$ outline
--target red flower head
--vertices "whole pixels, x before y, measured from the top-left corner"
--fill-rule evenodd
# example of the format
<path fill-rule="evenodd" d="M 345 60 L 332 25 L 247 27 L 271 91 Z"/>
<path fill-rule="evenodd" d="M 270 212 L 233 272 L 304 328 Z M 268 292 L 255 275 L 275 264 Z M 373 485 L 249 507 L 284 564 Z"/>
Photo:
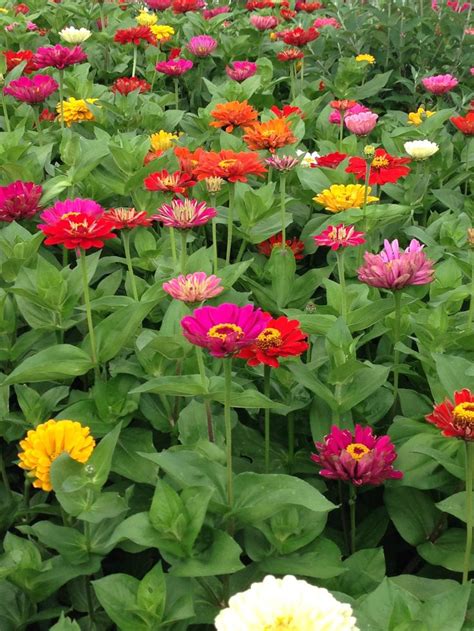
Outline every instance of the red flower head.
<path fill-rule="evenodd" d="M 285 8 L 280 9 L 280 16 L 286 21 L 291 21 L 297 14 L 297 12 L 293 10 Z"/>
<path fill-rule="evenodd" d="M 274 235 L 267 240 L 257 245 L 258 252 L 270 258 L 270 256 L 274 247 L 282 247 L 282 233 L 278 233 L 277 235 Z M 296 260 L 301 260 L 303 257 L 304 243 L 295 237 L 291 239 L 286 240 L 286 247 L 292 250 Z"/>
<path fill-rule="evenodd" d="M 273 0 L 250 0 L 246 3 L 246 7 L 247 11 L 261 10 L 262 9 L 269 8 L 273 8 L 274 4 Z"/>
<path fill-rule="evenodd" d="M 451 117 L 450 120 L 462 133 L 469 136 L 474 135 L 474 111 L 469 111 L 464 117 L 460 116 L 455 117 Z"/>
<path fill-rule="evenodd" d="M 320 91 L 324 91 L 326 88 L 326 83 L 325 85 L 324 81 L 320 80 L 318 87 L 319 92 Z"/>
<path fill-rule="evenodd" d="M 333 250 L 337 250 L 340 247 L 356 246 L 365 243 L 364 234 L 363 232 L 356 231 L 353 226 L 344 226 L 344 224 L 340 224 L 336 226 L 329 225 L 321 234 L 313 237 L 314 241 L 317 246 L 328 246 Z"/>
<path fill-rule="evenodd" d="M 404 165 L 411 162 L 409 158 L 400 158 L 392 156 L 383 149 L 380 148 L 376 149 L 370 167 L 369 184 L 374 185 L 378 184 L 383 185 L 387 183 L 396 183 L 400 178 L 405 176 L 410 172 L 410 168 Z M 366 161 L 359 157 L 351 157 L 348 166 L 345 170 L 348 173 L 354 173 L 357 180 L 364 180 L 366 172 Z"/>
<path fill-rule="evenodd" d="M 133 208 L 126 208 L 121 207 L 117 208 L 114 208 L 104 213 L 103 217 L 111 221 L 114 226 L 114 229 L 132 229 L 140 226 L 147 227 L 151 225 L 152 221 L 151 217 L 149 217 L 145 211 L 137 211 Z"/>
<path fill-rule="evenodd" d="M 44 224 L 40 226 L 41 230 L 47 237 L 45 241 L 45 245 L 55 245 L 59 244 L 68 249 L 79 249 L 102 248 L 105 241 L 116 237 L 111 231 L 114 229 L 114 225 L 107 219 L 102 216 L 97 217 L 93 217 L 80 212 L 72 212 L 63 216 L 58 222 L 53 225 Z"/>
<path fill-rule="evenodd" d="M 30 10 L 28 6 L 27 5 L 23 3 L 19 3 L 19 4 L 15 6 L 14 11 L 15 11 L 15 15 L 22 14 L 26 15 L 27 14 L 28 14 Z"/>
<path fill-rule="evenodd" d="M 53 122 L 56 120 L 56 114 L 48 109 L 46 108 L 41 112 L 39 117 L 40 121 L 44 121 Z"/>
<path fill-rule="evenodd" d="M 196 182 L 191 175 L 181 171 L 177 171 L 171 174 L 166 169 L 161 171 L 152 173 L 144 180 L 145 187 L 151 191 L 172 192 L 176 194 L 182 194 L 186 193 L 186 189 L 195 185 Z"/>
<path fill-rule="evenodd" d="M 344 99 L 342 100 L 334 100 L 330 102 L 330 106 L 334 109 L 345 112 L 347 110 L 357 105 L 357 102 L 352 100 Z"/>
<path fill-rule="evenodd" d="M 304 118 L 304 114 L 300 108 L 296 106 L 286 105 L 281 109 L 274 105 L 270 108 L 271 112 L 275 114 L 277 118 L 286 118 L 292 115 L 292 114 L 296 114 L 302 118 Z"/>
<path fill-rule="evenodd" d="M 24 61 L 26 61 L 25 69 L 22 71 L 26 74 L 30 74 L 38 69 L 33 59 L 34 55 L 33 51 L 29 50 L 17 51 L 8 50 L 2 52 L 6 60 L 7 71 L 10 72 L 14 68 Z"/>
<path fill-rule="evenodd" d="M 285 44 L 292 46 L 301 47 L 318 38 L 320 33 L 313 27 L 311 27 L 306 30 L 301 27 L 297 27 L 287 31 L 283 34 L 282 39 Z"/>
<path fill-rule="evenodd" d="M 256 366 L 261 364 L 265 364 L 275 368 L 279 367 L 278 357 L 300 356 L 308 347 L 307 335 L 301 331 L 299 322 L 295 320 L 290 320 L 284 316 L 279 317 L 268 321 L 266 327 L 258 336 L 254 344 L 240 351 L 237 357 L 247 360 L 248 366 Z"/>
<path fill-rule="evenodd" d="M 114 36 L 114 41 L 123 44 L 132 44 L 138 47 L 143 42 L 147 42 L 152 45 L 156 45 L 156 38 L 148 26 L 138 26 L 117 30 Z"/>
<path fill-rule="evenodd" d="M 229 150 L 223 150 L 219 152 L 205 151 L 200 151 L 198 157 L 199 162 L 193 172 L 199 181 L 210 177 L 219 177 L 230 182 L 247 182 L 247 177 L 250 175 L 262 176 L 267 170 L 256 152 L 236 152 Z"/>
<path fill-rule="evenodd" d="M 176 14 L 180 14 L 192 11 L 198 11 L 205 6 L 203 0 L 173 0 L 172 4 L 173 12 Z"/>
<path fill-rule="evenodd" d="M 443 435 L 449 437 L 456 437 L 468 441 L 474 440 L 474 396 L 469 389 L 454 392 L 454 404 L 450 399 L 446 398 L 442 403 L 434 406 L 433 412 L 425 417 L 427 421 L 433 424 L 441 430 Z"/>
<path fill-rule="evenodd" d="M 302 11 L 308 13 L 310 13 L 320 9 L 324 6 L 318 2 L 312 2 L 308 3 L 298 0 L 295 5 L 295 9 L 298 11 Z"/>
<path fill-rule="evenodd" d="M 180 170 L 186 173 L 193 174 L 194 170 L 199 163 L 199 157 L 203 150 L 198 148 L 195 152 L 191 152 L 187 147 L 175 146 L 174 151 L 175 156 L 178 158 L 180 165 Z"/>
<path fill-rule="evenodd" d="M 316 159 L 316 166 L 320 167 L 331 168 L 337 168 L 341 162 L 347 158 L 347 154 L 337 152 L 333 152 L 324 156 L 321 156 Z"/>
<path fill-rule="evenodd" d="M 371 428 L 356 425 L 354 435 L 348 430 L 341 430 L 337 426 L 333 426 L 329 435 L 325 437 L 323 442 L 315 443 L 319 454 L 312 454 L 311 459 L 322 467 L 319 475 L 331 479 L 347 481 L 355 486 L 374 485 L 380 485 L 388 479 L 399 479 L 403 478 L 403 473 L 394 469 L 392 463 L 398 458 L 389 436 L 375 437 Z"/>
<path fill-rule="evenodd" d="M 127 78 L 129 77 L 120 77 L 112 84 L 111 88 L 112 92 L 117 93 L 117 92 L 123 95 L 127 95 L 133 91 L 138 90 L 142 93 L 145 93 L 151 90 L 151 85 L 146 81 L 142 79 L 135 77 Z"/>
<path fill-rule="evenodd" d="M 289 62 L 298 60 L 304 58 L 304 53 L 297 48 L 289 48 L 277 53 L 277 60 L 284 62 Z"/>
<path fill-rule="evenodd" d="M 6 186 L 0 186 L 0 221 L 7 222 L 17 221 L 21 219 L 30 218 L 38 211 L 40 199 L 43 191 L 42 187 L 31 182 L 25 182 L 18 180 Z"/>

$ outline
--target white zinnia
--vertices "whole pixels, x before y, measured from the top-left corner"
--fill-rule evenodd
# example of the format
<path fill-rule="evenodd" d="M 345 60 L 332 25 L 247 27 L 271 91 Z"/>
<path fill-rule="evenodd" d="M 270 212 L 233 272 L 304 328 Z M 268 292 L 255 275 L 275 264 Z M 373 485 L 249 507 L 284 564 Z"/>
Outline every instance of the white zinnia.
<path fill-rule="evenodd" d="M 307 168 L 318 166 L 316 161 L 320 156 L 320 154 L 316 152 L 311 153 L 302 151 L 303 150 L 297 150 L 295 154 L 299 157 L 303 156 L 300 163 L 300 166 Z"/>
<path fill-rule="evenodd" d="M 430 157 L 436 153 L 439 149 L 439 145 L 433 142 L 426 140 L 417 140 L 404 143 L 404 148 L 407 154 L 411 157 L 417 160 L 424 160 Z"/>
<path fill-rule="evenodd" d="M 326 589 L 313 586 L 303 580 L 299 580 L 289 574 L 282 579 L 278 579 L 273 576 L 266 576 L 262 582 L 252 584 L 250 588 L 231 597 L 228 608 L 221 611 L 215 619 L 216 631 L 359 631 L 350 605 L 338 602 Z"/>
<path fill-rule="evenodd" d="M 65 41 L 72 44 L 79 44 L 87 40 L 91 35 L 91 31 L 85 28 L 76 29 L 75 27 L 71 26 L 63 29 L 59 32 L 60 37 Z"/>

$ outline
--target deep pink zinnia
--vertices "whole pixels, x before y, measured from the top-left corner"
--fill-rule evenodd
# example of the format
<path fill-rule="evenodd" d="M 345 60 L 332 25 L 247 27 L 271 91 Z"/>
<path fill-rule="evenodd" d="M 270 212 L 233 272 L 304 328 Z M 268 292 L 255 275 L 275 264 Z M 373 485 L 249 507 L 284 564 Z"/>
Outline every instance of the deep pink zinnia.
<path fill-rule="evenodd" d="M 214 7 L 210 9 L 206 9 L 202 11 L 202 15 L 204 19 L 209 20 L 221 14 L 232 12 L 230 6 L 217 6 L 219 7 Z"/>
<path fill-rule="evenodd" d="M 187 50 L 192 54 L 198 57 L 203 58 L 207 57 L 216 49 L 217 45 L 217 41 L 212 37 L 208 35 L 199 35 L 191 38 L 187 45 Z"/>
<path fill-rule="evenodd" d="M 104 209 L 100 204 L 90 199 L 76 198 L 56 202 L 53 206 L 46 209 L 40 216 L 41 220 L 46 223 L 38 226 L 41 230 L 44 225 L 53 226 L 57 224 L 61 220 L 74 215 L 85 215 L 94 219 L 103 215 Z"/>
<path fill-rule="evenodd" d="M 426 77 L 422 79 L 422 83 L 425 89 L 433 94 L 438 95 L 446 93 L 450 91 L 456 87 L 459 82 L 453 75 L 449 74 L 443 75 L 438 75 Z"/>
<path fill-rule="evenodd" d="M 39 210 L 39 202 L 43 191 L 42 187 L 31 182 L 25 182 L 18 180 L 6 186 L 0 186 L 0 221 L 6 222 L 10 222 L 32 217 Z"/>
<path fill-rule="evenodd" d="M 336 250 L 340 247 L 356 246 L 365 243 L 364 233 L 354 229 L 354 226 L 345 226 L 342 223 L 337 226 L 330 225 L 322 232 L 320 234 L 313 237 L 314 241 L 317 246 L 327 246 L 334 250 Z"/>
<path fill-rule="evenodd" d="M 54 67 L 55 68 L 61 70 L 69 66 L 86 61 L 88 57 L 80 46 L 75 46 L 71 48 L 58 44 L 54 46 L 44 47 L 39 47 L 32 59 L 38 68 Z"/>
<path fill-rule="evenodd" d="M 366 136 L 375 128 L 377 121 L 378 115 L 370 111 L 366 112 L 362 112 L 358 114 L 349 114 L 344 117 L 344 122 L 347 129 L 351 132 L 359 136 Z"/>
<path fill-rule="evenodd" d="M 356 424 L 354 434 L 347 430 L 342 430 L 336 426 L 332 426 L 330 434 L 325 437 L 323 442 L 315 443 L 318 454 L 312 454 L 311 459 L 322 467 L 320 475 L 330 479 L 346 481 L 356 486 L 373 485 L 380 485 L 388 479 L 399 479 L 403 478 L 403 473 L 394 469 L 392 463 L 398 458 L 394 447 L 388 435 L 378 437 L 374 436 L 370 427 L 363 427 Z"/>
<path fill-rule="evenodd" d="M 31 78 L 24 77 L 11 81 L 4 89 L 4 93 L 11 96 L 17 100 L 31 104 L 43 102 L 45 100 L 59 88 L 59 84 L 53 78 L 48 75 L 43 75 L 39 74 Z"/>
<path fill-rule="evenodd" d="M 163 289 L 176 300 L 180 300 L 187 303 L 197 303 L 215 297 L 224 291 L 224 287 L 220 284 L 222 279 L 214 275 L 207 276 L 205 272 L 196 272 L 185 276 L 181 275 L 163 284 Z"/>
<path fill-rule="evenodd" d="M 144 0 L 146 5 L 151 9 L 154 10 L 163 11 L 170 7 L 172 3 L 172 0 Z"/>
<path fill-rule="evenodd" d="M 267 15 L 251 15 L 250 20 L 251 24 L 259 31 L 271 30 L 275 28 L 278 24 L 278 20 L 275 16 Z"/>
<path fill-rule="evenodd" d="M 165 61 L 158 62 L 155 67 L 157 71 L 170 76 L 179 76 L 190 70 L 193 66 L 193 61 L 176 57 Z"/>
<path fill-rule="evenodd" d="M 422 285 L 432 282 L 434 271 L 432 261 L 427 259 L 422 246 L 416 239 L 412 240 L 406 250 L 400 250 L 398 240 L 391 241 L 384 240 L 384 249 L 378 254 L 364 253 L 365 264 L 358 271 L 358 277 L 360 281 L 372 286 L 393 290 L 398 290 L 408 285 Z"/>
<path fill-rule="evenodd" d="M 257 65 L 255 62 L 245 61 L 234 61 L 229 64 L 225 69 L 226 73 L 230 79 L 235 80 L 233 81 L 241 82 L 254 75 L 257 71 Z"/>
<path fill-rule="evenodd" d="M 193 228 L 208 223 L 211 219 L 217 215 L 217 211 L 213 208 L 207 206 L 205 202 L 199 202 L 194 199 L 173 199 L 170 204 L 163 204 L 158 210 L 157 214 L 153 215 L 151 219 L 162 222 L 166 226 L 184 230 Z"/>
<path fill-rule="evenodd" d="M 316 28 L 321 28 L 327 26 L 328 26 L 332 27 L 336 29 L 340 29 L 341 28 L 341 24 L 340 23 L 337 19 L 330 17 L 320 17 L 322 18 L 318 18 L 313 22 L 313 26 Z"/>
<path fill-rule="evenodd" d="M 258 336 L 265 328 L 271 316 L 250 304 L 243 307 L 229 303 L 225 303 L 215 307 L 206 306 L 196 309 L 192 315 L 184 317 L 181 321 L 184 336 L 193 344 L 207 349 L 212 356 L 221 358 L 234 355 L 242 349 L 251 345 L 257 340 Z"/>
<path fill-rule="evenodd" d="M 356 103 L 355 105 L 347 109 L 344 113 L 344 117 L 365 112 L 370 112 L 371 110 L 362 104 Z M 340 125 L 341 121 L 341 112 L 335 108 L 329 115 L 329 122 L 332 124 Z"/>

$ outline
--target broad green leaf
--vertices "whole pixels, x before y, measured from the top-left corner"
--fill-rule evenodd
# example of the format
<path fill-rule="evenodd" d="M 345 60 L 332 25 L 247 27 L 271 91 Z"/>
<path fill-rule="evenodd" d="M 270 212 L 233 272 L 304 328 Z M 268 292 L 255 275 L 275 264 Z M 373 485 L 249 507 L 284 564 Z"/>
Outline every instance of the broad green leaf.
<path fill-rule="evenodd" d="M 466 539 L 465 530 L 456 528 L 450 528 L 434 541 L 429 541 L 419 545 L 417 548 L 418 553 L 424 560 L 433 565 L 438 565 L 454 572 L 462 572 L 463 568 L 465 547 Z M 471 553 L 469 565 L 471 571 L 474 569 L 474 553 Z"/>
<path fill-rule="evenodd" d="M 424 542 L 434 533 L 439 525 L 440 518 L 442 515 L 428 494 L 413 488 L 398 486 L 385 489 L 384 500 L 387 510 L 395 526 L 402 537 L 409 543 L 415 546 Z"/>
<path fill-rule="evenodd" d="M 172 563 L 171 574 L 182 577 L 196 577 L 232 574 L 241 570 L 245 567 L 240 560 L 240 556 L 242 552 L 240 547 L 229 534 L 219 530 L 214 530 L 212 542 L 209 547 L 202 551 L 197 552 L 190 558 Z"/>
<path fill-rule="evenodd" d="M 89 356 L 81 349 L 68 344 L 62 344 L 45 349 L 26 359 L 10 373 L 10 375 L 4 380 L 3 385 L 9 385 L 17 383 L 34 383 L 38 382 L 62 380 L 82 375 L 86 373 L 91 369 L 93 365 Z"/>
<path fill-rule="evenodd" d="M 87 466 L 91 483 L 97 488 L 101 488 L 106 482 L 111 468 L 114 452 L 121 430 L 121 422 L 114 429 L 101 439 L 99 443 L 96 447 L 87 463 Z"/>

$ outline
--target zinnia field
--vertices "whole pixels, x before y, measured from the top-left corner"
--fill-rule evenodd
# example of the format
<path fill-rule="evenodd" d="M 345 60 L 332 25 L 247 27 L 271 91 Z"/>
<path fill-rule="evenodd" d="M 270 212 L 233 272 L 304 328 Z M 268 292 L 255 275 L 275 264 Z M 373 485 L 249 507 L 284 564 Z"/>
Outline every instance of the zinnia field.
<path fill-rule="evenodd" d="M 323 0 L 247 0 L 228 4 L 201 0 L 0 0 L 0 600 L 0 631 L 474 631 L 474 360 L 474 26 L 471 3 L 455 0 Z"/>

